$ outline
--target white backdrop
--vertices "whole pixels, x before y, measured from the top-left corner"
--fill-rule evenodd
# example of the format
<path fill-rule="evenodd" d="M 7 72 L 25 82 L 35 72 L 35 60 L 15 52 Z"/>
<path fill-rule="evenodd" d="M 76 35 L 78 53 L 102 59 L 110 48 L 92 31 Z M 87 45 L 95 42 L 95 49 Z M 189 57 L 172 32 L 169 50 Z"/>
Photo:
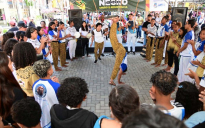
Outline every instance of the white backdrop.
<path fill-rule="evenodd" d="M 168 11 L 168 3 L 166 3 L 170 1 L 168 0 L 164 1 L 166 0 L 150 0 L 150 11 Z"/>

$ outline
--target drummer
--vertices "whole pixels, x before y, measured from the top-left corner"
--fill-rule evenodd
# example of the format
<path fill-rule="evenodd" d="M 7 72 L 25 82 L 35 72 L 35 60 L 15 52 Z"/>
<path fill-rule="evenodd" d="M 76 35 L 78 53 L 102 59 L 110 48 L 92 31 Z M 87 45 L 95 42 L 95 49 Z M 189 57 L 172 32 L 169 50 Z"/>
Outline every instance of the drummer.
<path fill-rule="evenodd" d="M 70 26 L 66 29 L 66 37 L 68 41 L 69 39 L 69 52 L 70 60 L 73 61 L 74 59 L 78 59 L 75 57 L 75 53 L 77 44 L 75 36 L 74 36 L 76 32 L 77 32 L 75 27 L 74 26 L 74 21 L 72 20 L 70 20 L 69 23 Z"/>
<path fill-rule="evenodd" d="M 89 35 L 88 30 L 89 32 L 87 24 L 84 20 L 82 23 L 81 29 L 80 27 L 79 31 L 81 36 L 83 49 L 83 59 L 85 56 L 85 47 L 86 49 L 87 57 L 90 57 L 89 52 L 89 46 L 88 48 L 89 43 L 89 39 L 88 37 L 87 39 L 88 33 Z"/>

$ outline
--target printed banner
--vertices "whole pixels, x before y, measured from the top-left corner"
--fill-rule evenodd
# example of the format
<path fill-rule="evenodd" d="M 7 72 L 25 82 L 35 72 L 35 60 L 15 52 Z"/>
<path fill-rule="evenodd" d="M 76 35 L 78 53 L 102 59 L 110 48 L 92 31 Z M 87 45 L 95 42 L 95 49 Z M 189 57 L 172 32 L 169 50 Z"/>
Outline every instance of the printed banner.
<path fill-rule="evenodd" d="M 168 5 L 167 1 L 169 0 L 150 0 L 150 10 L 148 11 L 168 11 Z"/>
<path fill-rule="evenodd" d="M 95 9 L 95 6 L 93 2 L 93 0 L 70 0 L 70 5 L 71 9 L 82 9 L 84 11 L 96 11 L 96 9 L 97 8 L 98 11 L 116 11 L 120 9 L 121 10 L 135 11 L 138 1 L 139 0 L 122 0 L 122 4 L 121 5 L 121 0 L 95 0 L 96 7 L 96 8 Z M 144 11 L 145 9 L 145 0 L 140 0 L 138 6 L 138 10 Z"/>

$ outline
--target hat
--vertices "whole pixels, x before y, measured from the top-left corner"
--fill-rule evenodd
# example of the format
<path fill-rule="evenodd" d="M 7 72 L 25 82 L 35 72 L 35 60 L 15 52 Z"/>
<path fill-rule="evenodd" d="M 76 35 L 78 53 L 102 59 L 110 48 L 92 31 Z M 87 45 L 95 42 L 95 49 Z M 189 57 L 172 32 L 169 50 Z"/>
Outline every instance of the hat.
<path fill-rule="evenodd" d="M 18 27 L 22 27 L 27 28 L 27 26 L 23 21 L 19 21 L 18 23 Z"/>
<path fill-rule="evenodd" d="M 138 15 L 141 15 L 141 13 L 138 13 Z"/>
<path fill-rule="evenodd" d="M 11 21 L 8 23 L 12 26 L 15 26 L 15 21 Z"/>

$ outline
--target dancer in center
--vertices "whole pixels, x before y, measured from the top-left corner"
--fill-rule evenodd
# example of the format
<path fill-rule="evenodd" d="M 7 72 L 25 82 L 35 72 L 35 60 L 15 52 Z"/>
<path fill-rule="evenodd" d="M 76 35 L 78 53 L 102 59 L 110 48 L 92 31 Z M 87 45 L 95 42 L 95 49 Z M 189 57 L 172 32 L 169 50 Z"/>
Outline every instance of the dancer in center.
<path fill-rule="evenodd" d="M 114 79 L 115 79 L 118 73 L 118 72 L 120 69 L 121 64 L 126 55 L 126 51 L 122 44 L 118 42 L 117 36 L 116 32 L 117 34 L 117 23 L 119 19 L 120 18 L 114 18 L 113 21 L 113 23 L 110 30 L 110 39 L 113 49 L 114 50 L 116 54 L 116 58 L 114 67 L 112 73 L 109 84 L 111 85 L 115 85 L 113 86 L 117 85 L 114 83 Z"/>

